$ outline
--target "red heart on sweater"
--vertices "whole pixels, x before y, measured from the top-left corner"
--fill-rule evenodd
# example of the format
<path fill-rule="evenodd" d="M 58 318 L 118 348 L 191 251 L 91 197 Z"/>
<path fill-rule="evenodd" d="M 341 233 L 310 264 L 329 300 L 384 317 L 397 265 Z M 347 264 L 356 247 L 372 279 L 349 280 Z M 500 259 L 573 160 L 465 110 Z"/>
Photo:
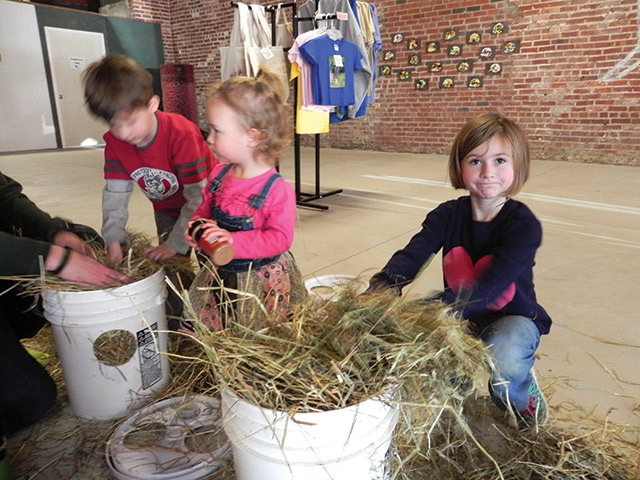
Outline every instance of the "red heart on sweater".
<path fill-rule="evenodd" d="M 479 259 L 474 265 L 467 251 L 462 246 L 452 248 L 443 259 L 443 269 L 444 277 L 448 285 L 455 294 L 461 291 L 475 286 L 489 267 L 492 260 L 492 255 L 487 255 Z M 509 303 L 514 297 L 516 288 L 513 282 L 507 288 L 488 308 L 492 310 L 499 310 Z"/>

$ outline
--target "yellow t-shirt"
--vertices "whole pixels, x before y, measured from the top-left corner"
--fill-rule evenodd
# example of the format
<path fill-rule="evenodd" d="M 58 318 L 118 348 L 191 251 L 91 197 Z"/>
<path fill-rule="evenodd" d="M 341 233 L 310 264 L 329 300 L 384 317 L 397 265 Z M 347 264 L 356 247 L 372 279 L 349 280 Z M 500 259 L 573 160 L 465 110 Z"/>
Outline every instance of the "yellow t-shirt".
<path fill-rule="evenodd" d="M 296 121 L 296 133 L 301 134 L 316 134 L 329 132 L 329 124 L 330 114 L 327 112 L 320 112 L 304 110 L 301 109 L 302 102 L 301 98 L 302 94 L 301 75 L 300 67 L 294 61 L 291 65 L 290 81 L 297 77 Z"/>

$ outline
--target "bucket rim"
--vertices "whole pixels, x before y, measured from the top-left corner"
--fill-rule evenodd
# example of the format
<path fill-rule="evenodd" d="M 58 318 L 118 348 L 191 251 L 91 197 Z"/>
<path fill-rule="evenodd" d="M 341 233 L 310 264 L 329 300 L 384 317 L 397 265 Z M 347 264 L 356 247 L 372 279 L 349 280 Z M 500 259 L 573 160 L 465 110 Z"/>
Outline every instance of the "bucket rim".
<path fill-rule="evenodd" d="M 337 275 L 324 275 L 312 277 L 304 281 L 305 288 L 309 294 L 315 295 L 319 298 L 329 298 L 337 293 L 337 290 L 346 284 L 351 284 L 358 287 L 358 291 L 364 291 L 368 285 L 361 277 L 353 275 L 339 274 Z M 317 288 L 331 288 L 336 290 L 331 294 L 322 294 L 312 291 Z"/>
<path fill-rule="evenodd" d="M 221 399 L 221 403 L 225 403 L 225 397 L 233 399 L 231 403 L 234 404 L 240 402 L 264 413 L 268 413 L 276 417 L 285 416 L 297 423 L 309 423 L 309 419 L 324 414 L 346 412 L 350 410 L 361 410 L 364 406 L 366 407 L 374 405 L 383 404 L 393 410 L 399 407 L 398 397 L 400 392 L 398 386 L 390 385 L 388 391 L 378 396 L 368 398 L 359 403 L 347 406 L 324 411 L 312 412 L 297 412 L 292 415 L 285 411 L 271 409 L 251 402 L 239 397 L 232 389 L 228 388 L 221 389 L 220 393 Z"/>

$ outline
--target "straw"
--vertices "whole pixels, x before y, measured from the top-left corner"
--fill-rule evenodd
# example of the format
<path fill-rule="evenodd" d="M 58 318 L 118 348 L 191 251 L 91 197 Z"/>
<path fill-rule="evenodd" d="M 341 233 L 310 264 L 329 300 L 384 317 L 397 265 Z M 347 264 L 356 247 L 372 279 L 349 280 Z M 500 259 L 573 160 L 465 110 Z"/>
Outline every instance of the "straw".
<path fill-rule="evenodd" d="M 234 290 L 247 308 L 230 316 L 227 329 L 213 333 L 203 325 L 185 297 L 185 310 L 196 331 L 194 336 L 176 332 L 170 333 L 170 362 L 173 379 L 163 398 L 193 394 L 216 395 L 220 388 L 230 388 L 241 398 L 269 409 L 296 412 L 325 411 L 352 405 L 396 391 L 398 396 L 388 401 L 397 402 L 401 417 L 394 433 L 390 461 L 390 480 L 418 480 L 431 478 L 477 480 L 493 479 L 608 480 L 638 480 L 640 429 L 597 419 L 591 413 L 554 408 L 550 424 L 523 431 L 512 428 L 486 395 L 487 369 L 492 369 L 490 356 L 482 343 L 467 331 L 466 322 L 458 318 L 447 304 L 428 301 L 410 301 L 383 294 L 359 296 L 348 286 L 330 300 L 312 300 L 298 307 L 287 320 L 277 317 L 257 320 L 260 330 L 253 328 L 255 321 L 250 312 L 261 306 L 247 307 L 255 298 Z M 150 428 L 148 432 L 139 432 L 128 440 L 150 445 L 158 432 Z M 224 478 L 234 478 L 229 465 L 217 474 Z M 104 435 L 96 434 L 93 441 L 104 444 Z M 49 466 L 44 470 L 56 468 L 52 459 Z M 221 288 L 220 298 L 229 294 Z M 54 361 L 46 369 L 56 368 Z M 234 306 L 226 305 L 230 314 Z"/>

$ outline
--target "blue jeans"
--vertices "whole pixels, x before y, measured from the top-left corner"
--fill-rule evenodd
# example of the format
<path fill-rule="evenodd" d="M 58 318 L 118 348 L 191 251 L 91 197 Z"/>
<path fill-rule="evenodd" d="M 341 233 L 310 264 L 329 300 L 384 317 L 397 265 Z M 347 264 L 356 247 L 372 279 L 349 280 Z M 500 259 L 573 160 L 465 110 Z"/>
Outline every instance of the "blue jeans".
<path fill-rule="evenodd" d="M 531 370 L 535 360 L 535 353 L 540 341 L 540 334 L 535 324 L 529 318 L 514 315 L 503 317 L 484 328 L 479 336 L 488 347 L 494 360 L 498 372 L 492 372 L 489 391 L 493 401 L 499 407 L 504 410 L 508 401 L 516 411 L 524 411 L 529 405 L 529 399 L 528 390 L 532 380 Z"/>

